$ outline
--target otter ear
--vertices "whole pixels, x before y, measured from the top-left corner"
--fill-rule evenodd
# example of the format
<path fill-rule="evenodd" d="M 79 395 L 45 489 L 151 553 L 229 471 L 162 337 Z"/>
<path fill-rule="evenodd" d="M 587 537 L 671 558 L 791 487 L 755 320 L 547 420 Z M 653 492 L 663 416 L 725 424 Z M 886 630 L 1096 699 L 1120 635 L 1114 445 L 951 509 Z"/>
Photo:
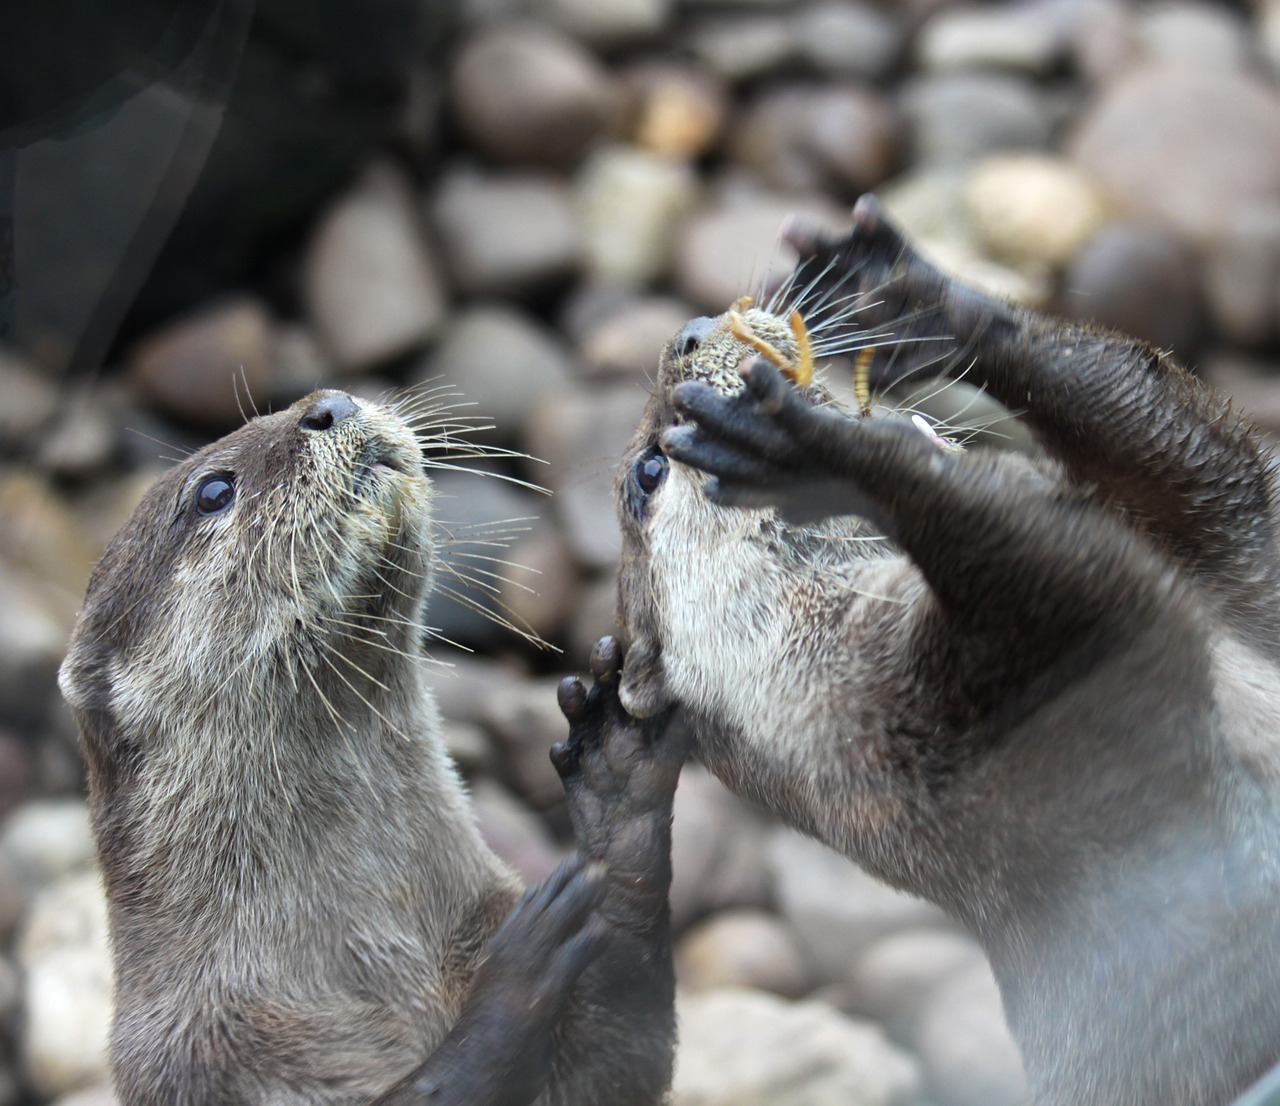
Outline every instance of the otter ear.
<path fill-rule="evenodd" d="M 67 703 L 77 712 L 104 711 L 110 706 L 109 652 L 100 642 L 96 641 L 86 626 L 84 616 L 74 631 L 58 673 L 59 688 Z"/>
<path fill-rule="evenodd" d="M 665 672 L 659 647 L 649 638 L 638 638 L 632 642 L 626 653 L 619 689 L 619 698 L 626 711 L 636 719 L 650 718 L 672 706 L 673 700 L 666 688 Z"/>

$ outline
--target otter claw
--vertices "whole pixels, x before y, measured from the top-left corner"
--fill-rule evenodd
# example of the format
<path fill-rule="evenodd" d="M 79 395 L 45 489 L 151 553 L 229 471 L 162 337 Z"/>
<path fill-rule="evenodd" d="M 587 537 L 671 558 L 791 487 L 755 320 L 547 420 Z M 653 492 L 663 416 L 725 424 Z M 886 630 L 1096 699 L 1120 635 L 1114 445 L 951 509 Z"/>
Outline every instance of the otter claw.
<path fill-rule="evenodd" d="M 605 636 L 598 640 L 593 648 L 590 660 L 590 671 L 597 681 L 610 681 L 616 677 L 621 667 L 621 651 L 617 641 L 611 636 Z"/>
<path fill-rule="evenodd" d="M 557 698 L 559 707 L 566 717 L 571 718 L 581 713 L 586 701 L 587 692 L 581 681 L 575 676 L 565 676 L 557 687 Z"/>

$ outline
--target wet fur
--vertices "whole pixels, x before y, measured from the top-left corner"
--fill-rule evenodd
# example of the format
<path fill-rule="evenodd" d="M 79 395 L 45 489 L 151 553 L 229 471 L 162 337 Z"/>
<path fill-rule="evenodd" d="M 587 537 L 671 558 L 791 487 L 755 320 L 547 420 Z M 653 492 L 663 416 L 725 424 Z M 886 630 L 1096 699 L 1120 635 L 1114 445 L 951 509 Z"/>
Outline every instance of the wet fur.
<path fill-rule="evenodd" d="M 619 471 L 618 500 L 625 541 L 619 601 L 632 644 L 622 698 L 638 714 L 679 703 L 695 727 L 700 757 L 729 785 L 840 850 L 889 882 L 937 901 L 975 933 L 987 949 L 1039 1104 L 1226 1103 L 1280 1058 L 1280 805 L 1277 790 L 1280 660 L 1274 471 L 1254 432 L 1169 359 L 1127 338 L 1033 315 L 951 282 L 918 258 L 866 199 L 847 238 L 793 235 L 805 263 L 785 306 L 832 316 L 827 348 L 883 343 L 880 375 L 954 371 L 1024 414 L 1046 456 L 946 451 L 901 418 L 858 419 L 827 408 L 820 390 L 801 396 L 711 319 L 689 325 L 664 354 L 655 394 Z M 672 458 L 666 480 L 649 495 L 636 484 L 636 464 L 656 451 Z M 723 383 L 726 358 L 750 378 Z"/>
<path fill-rule="evenodd" d="M 125 1106 L 186 1103 L 358 1103 L 386 1090 L 430 1056 L 459 1018 L 482 950 L 521 896 L 517 881 L 480 839 L 458 776 L 441 745 L 439 718 L 423 677 L 421 642 L 432 555 L 431 488 L 416 435 L 394 412 L 355 400 L 358 411 L 322 432 L 306 428 L 306 413 L 332 393 L 317 393 L 282 413 L 261 417 L 171 469 L 150 491 L 97 567 L 60 677 L 76 714 L 89 767 L 91 809 L 108 899 L 117 983 L 110 1061 Z M 598 997 L 560 1043 L 546 1103 L 594 1103 L 602 1086 L 625 1077 L 632 1102 L 657 1102 L 670 1075 L 671 1013 L 644 1009 L 637 1018 Z M 236 500 L 221 514 L 199 515 L 193 503 L 200 481 L 218 472 L 235 474 Z M 512 1087 L 484 1102 L 530 1102 L 535 1095 L 526 1084 Z M 463 1102 L 446 1087 L 432 1102 Z M 498 1052 L 479 1059 L 502 1072 Z"/>

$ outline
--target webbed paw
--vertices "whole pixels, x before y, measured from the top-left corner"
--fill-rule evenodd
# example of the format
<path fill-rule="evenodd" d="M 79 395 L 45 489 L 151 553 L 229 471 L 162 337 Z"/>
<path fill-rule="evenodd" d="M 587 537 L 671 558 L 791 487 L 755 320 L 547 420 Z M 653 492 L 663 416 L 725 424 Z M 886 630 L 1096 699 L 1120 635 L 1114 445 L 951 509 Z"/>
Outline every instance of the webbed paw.
<path fill-rule="evenodd" d="M 528 890 L 486 945 L 462 1011 L 450 1034 L 418 1069 L 370 1106 L 524 1106 L 535 1098 L 550 1076 L 555 1056 L 556 1031 L 568 1007 L 572 990 L 589 966 L 602 954 L 610 939 L 609 926 L 595 914 L 605 895 L 604 868 L 575 854 L 540 884 Z"/>
<path fill-rule="evenodd" d="M 632 718 L 620 704 L 618 693 L 623 656 L 619 642 L 608 636 L 597 643 L 590 662 L 594 685 L 588 690 L 577 677 L 567 677 L 559 687 L 559 704 L 570 724 L 569 740 L 552 748 L 551 757 L 565 784 L 569 811 L 580 851 L 606 864 L 609 895 L 602 910 L 614 924 L 626 929 L 645 929 L 665 913 L 670 876 L 670 827 L 676 782 L 692 741 L 683 726 L 668 726 L 674 708 L 642 721 Z"/>
<path fill-rule="evenodd" d="M 877 390 L 916 375 L 945 375 L 966 370 L 983 336 L 1006 325 L 1017 325 L 1009 304 L 949 276 L 923 257 L 889 220 L 880 201 L 870 194 L 860 197 L 852 211 L 853 228 L 836 236 L 800 219 L 787 222 L 781 234 L 800 256 L 793 284 L 804 291 L 792 305 L 807 317 L 821 319 L 817 344 L 875 351 L 865 367 L 870 387 Z M 844 303 L 847 308 L 833 312 L 831 303 Z"/>

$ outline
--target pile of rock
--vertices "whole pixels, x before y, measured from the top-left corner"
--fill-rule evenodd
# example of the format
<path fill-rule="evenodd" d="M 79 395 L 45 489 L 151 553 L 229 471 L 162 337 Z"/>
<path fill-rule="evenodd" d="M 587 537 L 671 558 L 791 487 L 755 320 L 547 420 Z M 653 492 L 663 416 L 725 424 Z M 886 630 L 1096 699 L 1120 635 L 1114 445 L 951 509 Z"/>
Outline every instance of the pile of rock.
<path fill-rule="evenodd" d="M 240 423 L 242 415 L 329 385 L 374 398 L 407 390 L 450 421 L 473 420 L 466 439 L 494 456 L 438 473 L 446 585 L 430 612 L 440 638 L 478 651 L 464 656 L 441 644 L 438 688 L 452 750 L 473 783 L 479 819 L 491 841 L 531 881 L 547 874 L 566 842 L 558 785 L 545 751 L 564 732 L 552 689 L 561 670 L 582 670 L 592 641 L 611 628 L 617 540 L 610 491 L 613 466 L 640 413 L 661 346 L 691 315 L 718 311 L 789 263 L 774 244 L 781 216 L 801 211 L 838 227 L 856 194 L 871 188 L 938 262 L 1029 304 L 1119 327 L 1187 357 L 1274 432 L 1280 432 L 1280 393 L 1270 378 L 1280 330 L 1280 2 L 1259 0 L 1252 19 L 1208 1 L 1028 0 L 991 7 L 923 0 L 463 0 L 445 66 L 415 55 L 374 150 L 348 144 L 347 184 L 317 207 L 286 214 L 303 236 L 259 234 L 276 253 L 244 262 L 223 294 L 191 302 L 135 335 L 90 384 L 58 382 L 58 360 L 38 341 L 0 358 L 0 814 L 0 1038 L 0 1102 L 49 1100 L 102 1082 L 107 983 L 100 900 L 94 890 L 73 730 L 53 678 L 92 560 L 165 460 Z M 989 972 L 976 945 L 932 909 L 884 889 L 823 849 L 761 819 L 694 767 L 683 780 L 677 806 L 674 904 L 682 995 L 677 1106 L 753 1103 L 1020 1103 L 1026 1092 Z M 505 620 L 565 650 L 542 652 L 501 624 Z M 297 71 L 291 89 L 343 87 Z"/>

